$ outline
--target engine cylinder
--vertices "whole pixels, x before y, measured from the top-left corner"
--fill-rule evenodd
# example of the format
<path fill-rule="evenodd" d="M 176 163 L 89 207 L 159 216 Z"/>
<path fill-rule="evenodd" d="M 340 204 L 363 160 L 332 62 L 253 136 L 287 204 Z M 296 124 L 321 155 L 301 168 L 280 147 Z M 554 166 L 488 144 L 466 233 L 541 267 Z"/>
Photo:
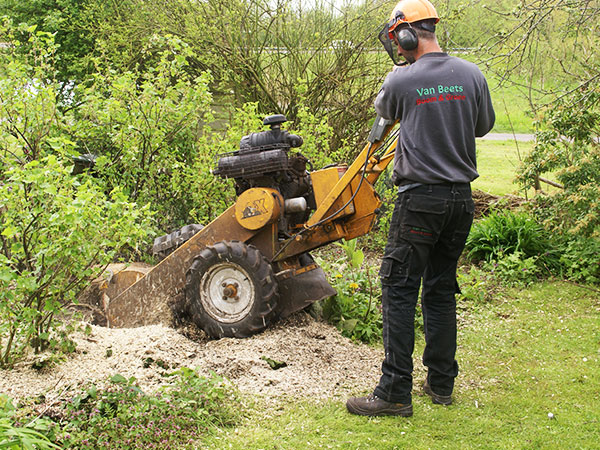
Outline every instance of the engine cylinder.
<path fill-rule="evenodd" d="M 270 150 L 226 156 L 219 159 L 217 168 L 213 173 L 222 177 L 235 178 L 252 178 L 264 176 L 265 174 L 275 172 L 288 170 L 288 157 L 286 153 L 283 149 Z"/>
<path fill-rule="evenodd" d="M 286 199 L 284 203 L 284 209 L 285 213 L 296 213 L 306 211 L 307 207 L 307 200 L 303 197 L 298 197 L 294 198 Z"/>

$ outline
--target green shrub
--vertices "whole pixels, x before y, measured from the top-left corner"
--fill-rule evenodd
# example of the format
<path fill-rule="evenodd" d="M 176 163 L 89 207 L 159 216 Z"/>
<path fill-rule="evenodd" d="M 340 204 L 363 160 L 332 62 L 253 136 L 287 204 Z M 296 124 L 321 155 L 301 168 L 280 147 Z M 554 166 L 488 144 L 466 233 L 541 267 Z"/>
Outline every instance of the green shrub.
<path fill-rule="evenodd" d="M 459 268 L 457 272 L 457 281 L 461 291 L 457 298 L 460 301 L 468 302 L 470 306 L 477 306 L 490 301 L 494 292 L 494 278 L 489 269 L 483 269 L 475 265 L 470 265 Z"/>
<path fill-rule="evenodd" d="M 59 441 L 67 448 L 82 450 L 92 450 L 123 448 L 132 449 L 195 449 L 203 435 L 214 426 L 226 426 L 236 423 L 239 417 L 239 400 L 233 388 L 223 378 L 213 375 L 208 378 L 199 376 L 193 369 L 183 368 L 171 374 L 173 382 L 154 395 L 146 394 L 137 386 L 134 378 L 126 379 L 120 375 L 114 375 L 105 389 L 100 389 L 93 385 L 70 401 L 66 407 Z"/>
<path fill-rule="evenodd" d="M 369 267 L 362 269 L 364 254 L 358 247 L 356 240 L 336 244 L 342 251 L 339 259 L 333 262 L 318 260 L 330 278 L 331 285 L 337 290 L 337 295 L 320 302 L 323 317 L 338 328 L 344 336 L 367 343 L 375 342 L 381 339 L 382 327 L 382 322 L 380 304 L 380 290 L 379 281 Z"/>
<path fill-rule="evenodd" d="M 583 236 L 600 237 L 600 190 L 597 186 L 600 182 L 600 146 L 598 139 L 600 128 L 600 90 L 597 83 L 591 83 L 589 87 L 574 91 L 570 96 L 558 100 L 545 113 L 544 120 L 538 124 L 539 130 L 536 134 L 536 144 L 533 150 L 524 160 L 518 174 L 518 180 L 526 188 L 534 187 L 538 176 L 549 174 L 565 187 L 552 195 L 539 194 L 535 199 L 535 212 L 543 219 L 545 227 L 557 234 L 565 234 L 576 237 Z"/>
<path fill-rule="evenodd" d="M 0 188 L 0 290 L 3 294 L 0 303 L 0 365 L 9 365 L 30 343 L 37 352 L 52 344 L 56 320 L 66 306 L 70 304 L 91 278 L 96 276 L 121 248 L 144 237 L 146 228 L 140 222 L 145 210 L 129 202 L 121 192 L 115 189 L 108 198 L 90 180 L 80 182 L 60 160 L 52 155 L 20 166 L 15 166 L 5 171 Z"/>
<path fill-rule="evenodd" d="M 153 64 L 120 72 L 105 68 L 105 64 L 97 63 L 102 69 L 85 82 L 67 87 L 52 77 L 56 72 L 56 46 L 51 35 L 26 26 L 13 27 L 3 23 L 0 33 L 12 44 L 0 53 L 0 136 L 5 144 L 0 169 L 54 155 L 64 159 L 89 153 L 96 156 L 91 181 L 106 193 L 119 189 L 132 201 L 142 205 L 150 204 L 154 213 L 155 228 L 166 232 L 188 223 L 205 223 L 211 220 L 231 203 L 232 192 L 224 181 L 210 175 L 217 153 L 235 149 L 229 140 L 221 145 L 223 137 L 203 125 L 211 120 L 210 108 L 212 97 L 208 88 L 211 78 L 206 71 L 195 77 L 188 75 L 189 59 L 193 58 L 188 46 L 172 36 L 151 38 L 143 50 L 153 55 Z M 27 52 L 17 51 L 22 44 L 10 37 L 17 31 L 28 36 Z"/>
<path fill-rule="evenodd" d="M 499 212 L 494 210 L 489 216 L 475 223 L 467 241 L 468 256 L 477 261 L 484 261 L 483 268 L 504 284 L 527 285 L 544 275 L 550 274 L 564 276 L 573 281 L 595 283 L 600 282 L 600 262 L 598 258 L 600 251 L 600 243 L 596 238 L 574 237 L 568 234 L 552 235 L 525 212 L 514 213 L 509 211 Z"/>
<path fill-rule="evenodd" d="M 519 251 L 508 254 L 499 254 L 496 259 L 490 262 L 486 262 L 483 267 L 491 273 L 497 280 L 506 285 L 511 286 L 527 286 L 538 280 L 542 274 L 542 270 L 538 265 L 538 261 L 539 257 L 535 256 L 529 257 L 525 257 L 523 253 Z"/>
<path fill-rule="evenodd" d="M 567 278 L 573 281 L 600 284 L 600 240 L 593 238 L 578 238 L 570 241 L 565 244 L 562 252 L 560 258 L 564 273 Z"/>
<path fill-rule="evenodd" d="M 81 103 L 74 113 L 73 124 L 66 129 L 75 141 L 80 152 L 98 155 L 95 169 L 108 190 L 119 186 L 131 200 L 143 204 L 150 203 L 156 212 L 157 225 L 162 231 L 192 222 L 208 222 L 212 217 L 189 217 L 189 212 L 195 208 L 195 192 L 205 193 L 210 182 L 220 184 L 220 180 L 214 181 L 209 173 L 216 152 L 214 148 L 199 146 L 198 138 L 203 122 L 211 120 L 210 105 L 212 98 L 208 88 L 211 78 L 206 72 L 194 78 L 187 75 L 188 60 L 192 55 L 188 47 L 174 37 L 154 37 L 145 50 L 157 53 L 155 65 L 139 70 L 131 70 L 120 73 L 108 69 L 95 74 L 92 82 L 77 86 L 74 94 Z M 221 186 L 216 191 L 224 192 Z"/>
<path fill-rule="evenodd" d="M 34 33 L 35 27 L 28 28 L 24 25 L 14 28 L 7 23 L 0 23 L 0 39 L 10 44 L 0 52 L 0 139 L 2 143 L 2 160 L 0 167 L 3 171 L 11 167 L 10 163 L 23 164 L 57 152 L 53 149 L 56 145 L 61 149 L 70 144 L 64 135 L 62 140 L 58 129 L 63 118 L 56 100 L 61 86 L 53 80 L 54 68 L 53 63 L 56 46 L 51 35 L 39 32 Z M 22 56 L 19 52 L 19 42 L 9 40 L 14 32 L 28 33 L 32 49 Z"/>
<path fill-rule="evenodd" d="M 19 425 L 15 416 L 16 410 L 11 399 L 0 393 L 0 448 L 11 450 L 43 450 L 60 449 L 60 447 L 50 441 L 52 424 L 48 419 L 36 418 L 25 425 Z"/>
<path fill-rule="evenodd" d="M 500 211 L 496 210 L 474 224 L 467 240 L 466 245 L 469 257 L 478 261 L 497 261 L 505 258 L 515 253 L 519 253 L 519 259 L 536 258 L 536 263 L 541 267 L 558 268 L 558 253 L 556 247 L 556 243 L 551 240 L 549 234 L 530 216 L 524 212 Z"/>
<path fill-rule="evenodd" d="M 0 293 L 0 365 L 10 365 L 31 344 L 37 352 L 53 345 L 69 350 L 72 346 L 65 333 L 55 331 L 55 324 L 64 307 L 74 301 L 81 289 L 125 246 L 133 249 L 147 234 L 147 208 L 131 203 L 118 187 L 109 190 L 94 178 L 72 176 L 70 158 L 76 146 L 64 130 L 74 122 L 74 117 L 63 112 L 70 109 L 57 102 L 60 86 L 53 78 L 54 70 L 53 63 L 56 47 L 50 34 L 35 31 L 35 27 L 19 26 L 16 30 L 29 35 L 29 52 L 18 53 L 18 41 L 0 52 L 0 138 L 2 145 L 0 152 Z M 0 27 L 0 35 L 10 39 L 13 30 L 4 22 Z"/>

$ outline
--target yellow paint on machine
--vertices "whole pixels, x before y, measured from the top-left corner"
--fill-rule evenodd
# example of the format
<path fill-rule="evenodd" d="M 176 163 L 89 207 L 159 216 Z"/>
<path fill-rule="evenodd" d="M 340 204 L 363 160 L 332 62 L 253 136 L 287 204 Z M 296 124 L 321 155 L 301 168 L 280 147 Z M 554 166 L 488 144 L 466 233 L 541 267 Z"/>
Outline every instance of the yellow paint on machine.
<path fill-rule="evenodd" d="M 241 226 L 249 230 L 257 230 L 271 223 L 273 223 L 279 218 L 283 208 L 284 200 L 280 193 L 276 189 L 261 187 L 249 189 L 243 192 L 238 198 L 235 205 L 235 215 L 236 219 Z"/>

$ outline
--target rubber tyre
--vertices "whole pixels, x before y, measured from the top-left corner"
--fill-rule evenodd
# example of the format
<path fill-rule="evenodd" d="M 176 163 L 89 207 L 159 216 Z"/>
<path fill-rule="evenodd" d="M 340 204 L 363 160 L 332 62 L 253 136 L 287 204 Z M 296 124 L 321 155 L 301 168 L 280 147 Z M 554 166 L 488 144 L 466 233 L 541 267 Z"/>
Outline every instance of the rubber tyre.
<path fill-rule="evenodd" d="M 160 262 L 169 255 L 186 242 L 198 232 L 204 228 L 202 224 L 189 224 L 169 234 L 155 238 L 152 249 L 152 255 Z"/>
<path fill-rule="evenodd" d="M 237 241 L 223 241 L 206 248 L 196 257 L 186 275 L 185 297 L 188 314 L 194 324 L 205 331 L 209 336 L 215 338 L 229 337 L 244 338 L 263 330 L 274 320 L 278 301 L 278 288 L 271 265 L 256 247 Z M 227 286 L 235 286 L 236 297 L 230 296 L 231 292 L 225 290 Z"/>

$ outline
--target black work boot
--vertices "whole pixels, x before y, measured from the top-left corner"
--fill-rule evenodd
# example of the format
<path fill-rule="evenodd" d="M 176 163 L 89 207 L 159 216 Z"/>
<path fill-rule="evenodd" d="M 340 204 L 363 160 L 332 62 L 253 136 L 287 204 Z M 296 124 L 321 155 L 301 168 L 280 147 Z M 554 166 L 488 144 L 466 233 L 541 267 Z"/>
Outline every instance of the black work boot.
<path fill-rule="evenodd" d="M 347 401 L 346 406 L 348 411 L 353 414 L 367 416 L 400 416 L 407 417 L 412 416 L 413 412 L 412 404 L 405 404 L 388 402 L 371 393 L 368 397 L 357 397 L 351 398 Z"/>
<path fill-rule="evenodd" d="M 425 394 L 429 395 L 432 399 L 432 403 L 441 405 L 448 406 L 452 404 L 452 398 L 450 395 L 446 396 L 437 394 L 432 390 L 427 381 L 425 381 L 423 385 L 423 390 Z"/>

